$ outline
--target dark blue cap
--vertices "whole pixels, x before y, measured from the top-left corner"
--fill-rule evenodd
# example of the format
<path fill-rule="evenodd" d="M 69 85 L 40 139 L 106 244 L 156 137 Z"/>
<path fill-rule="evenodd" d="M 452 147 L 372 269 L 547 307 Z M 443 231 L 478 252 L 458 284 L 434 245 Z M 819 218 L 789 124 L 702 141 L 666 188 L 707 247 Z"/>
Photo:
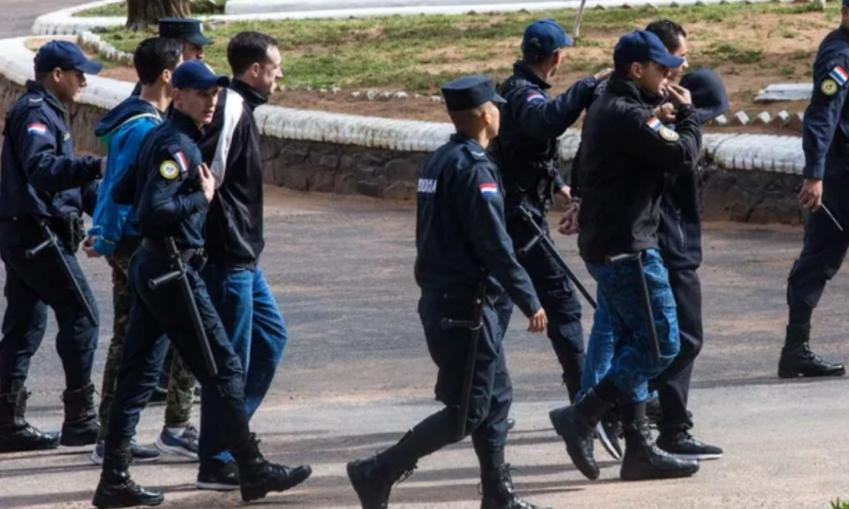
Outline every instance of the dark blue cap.
<path fill-rule="evenodd" d="M 37 53 L 34 59 L 35 72 L 49 72 L 56 68 L 59 68 L 64 70 L 75 69 L 87 74 L 98 74 L 102 68 L 101 64 L 87 58 L 77 45 L 67 41 L 53 40 L 43 45 Z"/>
<path fill-rule="evenodd" d="M 684 63 L 684 58 L 671 55 L 657 35 L 649 31 L 641 30 L 636 30 L 623 35 L 616 45 L 614 51 L 614 62 L 617 67 L 635 62 L 643 62 L 652 61 L 669 68 L 676 68 Z"/>
<path fill-rule="evenodd" d="M 679 84 L 690 91 L 693 104 L 697 111 L 699 118 L 702 123 L 712 119 L 726 112 L 729 106 L 726 90 L 720 78 L 714 71 L 705 68 L 686 73 Z"/>
<path fill-rule="evenodd" d="M 522 53 L 533 55 L 540 57 L 546 57 L 559 49 L 572 45 L 572 40 L 567 34 L 565 30 L 554 20 L 549 18 L 535 20 L 525 29 L 522 44 Z"/>
<path fill-rule="evenodd" d="M 203 90 L 217 86 L 223 87 L 229 85 L 229 77 L 216 75 L 205 63 L 199 60 L 192 60 L 184 62 L 177 67 L 173 74 L 171 83 L 174 88 L 180 89 L 189 88 L 199 90 Z"/>
<path fill-rule="evenodd" d="M 159 19 L 159 35 L 162 37 L 174 38 L 184 40 L 197 45 L 202 46 L 210 44 L 212 41 L 203 34 L 203 28 L 202 23 L 199 19 L 185 18 L 178 18 L 168 17 Z"/>
<path fill-rule="evenodd" d="M 481 75 L 467 75 L 444 84 L 441 89 L 448 111 L 460 111 L 475 108 L 487 102 L 491 101 L 497 103 L 505 103 L 506 101 L 496 92 L 492 81 L 489 77 Z"/>

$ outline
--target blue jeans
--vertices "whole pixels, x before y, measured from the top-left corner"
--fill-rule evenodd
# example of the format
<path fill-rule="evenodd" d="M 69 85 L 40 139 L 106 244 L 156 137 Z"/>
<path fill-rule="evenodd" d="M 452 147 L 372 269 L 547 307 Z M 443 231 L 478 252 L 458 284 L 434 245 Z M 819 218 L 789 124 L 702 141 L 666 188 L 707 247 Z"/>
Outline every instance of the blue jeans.
<path fill-rule="evenodd" d="M 644 402 L 649 398 L 648 381 L 662 372 L 678 354 L 680 343 L 675 300 L 669 283 L 668 274 L 657 249 L 649 249 L 642 254 L 643 270 L 647 283 L 660 349 L 660 358 L 656 358 L 652 351 L 650 334 L 645 322 L 638 271 L 635 262 L 601 263 L 587 263 L 588 270 L 598 284 L 597 299 L 598 303 L 588 344 L 582 382 L 582 391 L 586 392 L 606 376 L 610 376 L 625 399 L 624 403 Z"/>
<path fill-rule="evenodd" d="M 206 283 L 210 297 L 220 317 L 245 374 L 245 408 L 249 418 L 254 414 L 267 393 L 282 357 L 287 341 L 287 332 L 285 322 L 261 268 L 251 269 L 209 265 L 203 269 L 202 275 Z M 212 412 L 214 406 L 206 403 L 218 397 L 213 388 L 204 386 L 202 390 L 201 429 L 199 444 L 199 456 L 201 461 L 216 460 L 224 462 L 233 461 L 226 447 L 226 442 L 221 429 L 217 424 L 219 417 Z"/>

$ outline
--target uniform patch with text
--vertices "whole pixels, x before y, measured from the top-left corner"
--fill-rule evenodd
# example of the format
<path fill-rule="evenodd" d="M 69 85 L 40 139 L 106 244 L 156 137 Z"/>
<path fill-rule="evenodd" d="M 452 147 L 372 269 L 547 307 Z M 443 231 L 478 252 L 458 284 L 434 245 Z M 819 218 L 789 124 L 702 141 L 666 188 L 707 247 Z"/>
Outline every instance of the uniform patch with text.
<path fill-rule="evenodd" d="M 27 133 L 33 135 L 48 135 L 48 127 L 42 123 L 35 122 L 27 124 Z"/>
<path fill-rule="evenodd" d="M 436 192 L 437 186 L 437 179 L 429 179 L 419 178 L 418 181 L 418 186 L 417 190 L 419 193 L 432 194 Z"/>
<path fill-rule="evenodd" d="M 662 124 L 662 123 L 657 117 L 653 116 L 648 119 L 646 123 L 649 128 L 653 131 L 657 132 L 664 140 L 672 142 L 678 141 L 679 137 L 678 133 Z"/>
<path fill-rule="evenodd" d="M 480 183 L 479 187 L 481 194 L 485 196 L 491 195 L 498 194 L 498 188 L 495 182 L 491 182 Z"/>

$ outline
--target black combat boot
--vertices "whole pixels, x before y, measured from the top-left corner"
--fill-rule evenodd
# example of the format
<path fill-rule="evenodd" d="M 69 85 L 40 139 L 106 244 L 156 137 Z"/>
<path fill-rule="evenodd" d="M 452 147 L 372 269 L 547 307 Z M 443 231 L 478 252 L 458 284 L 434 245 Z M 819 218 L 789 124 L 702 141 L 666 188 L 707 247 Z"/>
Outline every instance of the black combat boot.
<path fill-rule="evenodd" d="M 301 483 L 311 476 L 312 471 L 310 466 L 304 465 L 293 467 L 271 463 L 265 460 L 258 448 L 259 440 L 252 434 L 250 440 L 238 450 L 233 451 L 239 470 L 240 487 L 242 500 L 246 502 L 263 498 L 270 492 L 280 492 L 285 491 Z"/>
<path fill-rule="evenodd" d="M 700 464 L 694 460 L 688 460 L 675 457 L 657 447 L 652 439 L 646 416 L 645 403 L 622 406 L 622 420 L 624 428 L 625 446 L 625 452 L 619 476 L 624 480 L 639 480 L 673 478 L 690 476 L 697 472 Z"/>
<path fill-rule="evenodd" d="M 131 456 L 128 444 L 115 450 L 106 450 L 103 460 L 103 470 L 92 503 L 97 508 L 114 508 L 140 506 L 158 506 L 165 500 L 163 494 L 159 492 L 149 491 L 138 485 L 131 479 L 128 469 L 131 460 Z"/>
<path fill-rule="evenodd" d="M 94 385 L 90 383 L 79 389 L 64 391 L 62 398 L 64 403 L 65 417 L 62 428 L 60 443 L 65 446 L 78 446 L 95 444 L 100 429 L 100 425 L 94 402 Z"/>
<path fill-rule="evenodd" d="M 548 414 L 557 434 L 562 437 L 566 445 L 567 451 L 573 463 L 587 478 L 593 480 L 599 477 L 599 469 L 593 455 L 593 443 L 595 436 L 595 429 L 602 416 L 612 408 L 612 404 L 598 397 L 594 390 L 590 390 L 580 401 L 573 405 L 553 410 Z"/>
<path fill-rule="evenodd" d="M 14 452 L 53 449 L 58 447 L 59 443 L 58 433 L 43 433 L 29 424 L 25 419 L 26 404 L 29 394 L 22 386 L 13 392 L 0 394 L 0 452 Z"/>
<path fill-rule="evenodd" d="M 374 456 L 368 458 L 352 461 L 347 464 L 347 473 L 350 481 L 359 499 L 363 509 L 387 509 L 391 489 L 394 484 L 410 476 L 416 467 L 415 461 L 404 467 L 394 467 L 390 465 L 385 452 L 381 452 Z M 396 445 L 396 449 L 404 449 L 413 432 L 407 432 Z M 395 456 L 403 456 L 401 453 Z"/>
<path fill-rule="evenodd" d="M 550 509 L 540 507 L 521 499 L 515 494 L 510 472 L 510 464 L 505 464 L 496 469 L 488 472 L 482 472 L 481 477 L 482 496 L 481 509 Z"/>
<path fill-rule="evenodd" d="M 809 347 L 810 324 L 799 325 L 791 324 L 787 326 L 785 344 L 782 350 L 778 368 L 778 377 L 783 378 L 810 377 L 841 376 L 845 375 L 845 368 L 843 364 L 829 362 L 813 353 Z"/>

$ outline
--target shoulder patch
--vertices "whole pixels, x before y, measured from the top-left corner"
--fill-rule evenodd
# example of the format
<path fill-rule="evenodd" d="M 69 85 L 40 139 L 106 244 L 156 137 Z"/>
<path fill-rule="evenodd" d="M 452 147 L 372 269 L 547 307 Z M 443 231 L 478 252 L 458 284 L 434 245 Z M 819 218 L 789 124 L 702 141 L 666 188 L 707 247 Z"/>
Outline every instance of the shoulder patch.
<path fill-rule="evenodd" d="M 494 182 L 484 182 L 479 184 L 479 188 L 480 192 L 483 196 L 497 195 L 499 192 L 497 184 Z"/>
<path fill-rule="evenodd" d="M 836 84 L 841 87 L 845 85 L 849 79 L 849 73 L 843 67 L 839 65 L 835 65 L 829 72 L 829 76 L 833 79 Z"/>
<path fill-rule="evenodd" d="M 820 90 L 824 95 L 828 96 L 832 96 L 838 91 L 839 87 L 837 83 L 831 78 L 827 78 L 822 82 L 820 86 Z"/>
<path fill-rule="evenodd" d="M 646 125 L 653 131 L 659 131 L 663 126 L 662 122 L 655 116 L 651 116 L 646 122 Z"/>
<path fill-rule="evenodd" d="M 417 192 L 425 194 L 434 194 L 437 189 L 437 179 L 419 178 Z"/>
<path fill-rule="evenodd" d="M 43 102 L 43 97 L 37 96 L 33 96 L 35 97 L 30 97 L 28 100 L 28 104 L 31 106 L 38 106 L 42 104 Z"/>
<path fill-rule="evenodd" d="M 48 136 L 48 128 L 46 124 L 39 122 L 32 122 L 27 124 L 26 128 L 29 135 L 39 135 Z"/>
<path fill-rule="evenodd" d="M 160 164 L 159 171 L 160 175 L 164 178 L 168 180 L 173 180 L 177 178 L 180 174 L 180 169 L 177 164 L 175 160 L 165 160 Z"/>
<path fill-rule="evenodd" d="M 679 140 L 680 136 L 676 131 L 665 126 L 661 126 L 658 132 L 662 138 L 667 141 L 674 142 Z"/>
<path fill-rule="evenodd" d="M 528 103 L 540 100 L 545 100 L 545 96 L 541 93 L 537 91 L 533 91 L 527 95 L 525 101 L 527 103 Z"/>

